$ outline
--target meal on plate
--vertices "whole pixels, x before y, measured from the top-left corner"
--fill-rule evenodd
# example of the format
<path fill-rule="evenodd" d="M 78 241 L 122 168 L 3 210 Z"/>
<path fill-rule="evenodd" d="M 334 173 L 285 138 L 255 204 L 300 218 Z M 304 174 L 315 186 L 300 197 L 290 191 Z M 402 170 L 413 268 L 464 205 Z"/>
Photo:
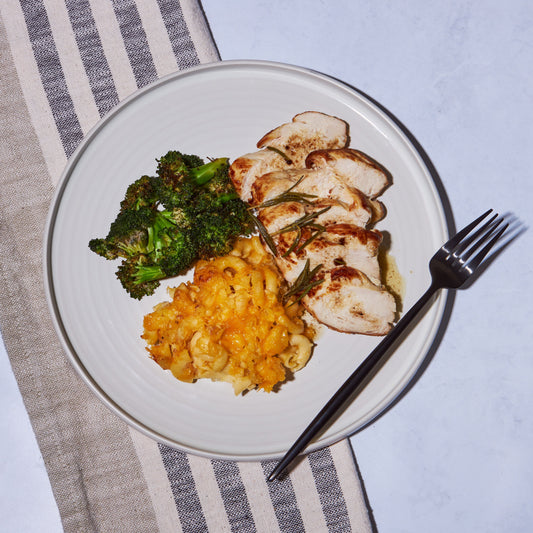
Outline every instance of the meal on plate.
<path fill-rule="evenodd" d="M 276 384 L 285 381 L 288 375 L 300 369 L 307 363 L 313 348 L 313 332 L 302 319 L 303 308 L 294 297 L 287 297 L 284 282 L 271 256 L 262 245 L 258 236 L 238 239 L 229 255 L 200 261 L 196 264 L 192 282 L 184 283 L 171 290 L 172 300 L 158 304 L 152 313 L 145 316 L 143 338 L 153 359 L 164 369 L 169 369 L 178 380 L 189 382 L 202 378 L 230 382 L 236 394 L 255 388 L 270 392 Z"/>
<path fill-rule="evenodd" d="M 383 336 L 391 329 L 396 313 L 396 299 L 383 282 L 384 276 L 379 258 L 382 235 L 373 225 L 385 216 L 385 207 L 377 198 L 391 183 L 389 172 L 365 153 L 349 147 L 349 125 L 343 120 L 320 112 L 307 111 L 267 133 L 256 143 L 257 150 L 240 156 L 231 163 L 224 157 L 206 162 L 197 156 L 171 151 L 159 159 L 155 176 L 143 176 L 130 185 L 106 237 L 91 239 L 89 249 L 107 259 L 121 259 L 116 275 L 131 297 L 139 299 L 154 292 L 161 280 L 181 275 L 194 268 L 193 280 L 170 289 L 171 301 L 160 303 L 144 320 L 143 338 L 153 359 L 180 380 L 190 382 L 202 378 L 231 382 L 236 394 L 255 388 L 270 391 L 307 363 L 313 350 L 314 329 L 307 325 L 312 320 L 341 332 Z"/>

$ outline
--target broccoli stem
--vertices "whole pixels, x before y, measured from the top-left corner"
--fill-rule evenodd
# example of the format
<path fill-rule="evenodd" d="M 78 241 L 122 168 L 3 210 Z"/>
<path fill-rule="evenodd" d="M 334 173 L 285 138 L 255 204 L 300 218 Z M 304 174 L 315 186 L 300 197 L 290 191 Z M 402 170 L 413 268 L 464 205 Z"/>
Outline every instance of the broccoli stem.
<path fill-rule="evenodd" d="M 137 285 L 147 282 L 163 279 L 166 275 L 163 271 L 161 267 L 156 265 L 138 265 L 135 272 L 134 279 L 134 284 Z"/>
<path fill-rule="evenodd" d="M 162 233 L 164 229 L 170 228 L 176 225 L 172 218 L 172 214 L 168 211 L 158 211 L 152 226 L 147 228 L 148 238 L 147 249 L 149 253 L 155 253 L 156 260 L 160 257 L 161 251 L 165 244 L 165 235 Z"/>
<path fill-rule="evenodd" d="M 212 179 L 219 170 L 225 166 L 228 162 L 228 158 L 218 158 L 210 162 L 190 170 L 190 175 L 193 179 L 196 184 L 201 185 L 205 184 Z"/>
<path fill-rule="evenodd" d="M 239 198 L 238 194 L 234 192 L 230 192 L 232 193 L 227 193 L 220 195 L 217 199 L 220 203 L 224 203 L 229 201 L 235 199 Z"/>

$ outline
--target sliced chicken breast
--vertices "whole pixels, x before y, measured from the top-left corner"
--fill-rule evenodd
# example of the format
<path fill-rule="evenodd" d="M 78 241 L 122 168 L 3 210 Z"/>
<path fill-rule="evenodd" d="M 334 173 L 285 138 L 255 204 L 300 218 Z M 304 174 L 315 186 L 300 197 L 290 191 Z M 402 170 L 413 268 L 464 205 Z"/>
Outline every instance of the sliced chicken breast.
<path fill-rule="evenodd" d="M 286 202 L 270 207 L 263 208 L 259 210 L 258 217 L 265 227 L 273 233 L 290 223 L 294 222 L 299 218 L 311 214 L 316 213 L 314 220 L 318 225 L 327 226 L 338 224 L 346 224 L 358 226 L 360 224 L 361 218 L 357 212 L 349 209 L 349 206 L 337 200 L 329 199 L 318 199 L 309 205 L 296 202 Z"/>
<path fill-rule="evenodd" d="M 382 286 L 378 254 L 383 234 L 369 227 L 385 216 L 385 206 L 375 199 L 392 181 L 388 172 L 378 163 L 362 152 L 347 147 L 349 139 L 348 125 L 340 119 L 317 112 L 306 112 L 295 116 L 290 123 L 283 124 L 264 135 L 257 144 L 259 151 L 247 154 L 235 160 L 230 167 L 230 176 L 241 198 L 257 208 L 257 216 L 273 239 L 277 249 L 275 260 L 280 271 L 289 284 L 295 283 L 308 262 L 310 269 L 321 266 L 316 276 L 323 281 L 309 292 L 302 300 L 309 312 L 327 326 L 342 332 L 382 335 L 388 333 L 395 318 L 396 304 L 394 297 Z"/>
<path fill-rule="evenodd" d="M 381 233 L 346 224 L 325 226 L 325 230 L 301 249 L 297 246 L 293 251 L 288 254 L 298 234 L 294 231 L 275 235 L 274 239 L 279 253 L 276 258 L 276 262 L 285 279 L 290 283 L 294 282 L 301 272 L 308 259 L 311 269 L 321 264 L 323 270 L 330 270 L 340 266 L 347 266 L 359 270 L 371 279 L 373 283 L 380 285 L 380 270 L 378 258 L 378 252 L 382 237 Z M 303 243 L 313 235 L 309 229 L 303 229 L 299 243 Z"/>
<path fill-rule="evenodd" d="M 311 151 L 327 148 L 339 148 L 347 146 L 349 133 L 347 123 L 339 118 L 318 112 L 310 111 L 293 116 L 292 122 L 284 124 L 272 130 L 263 136 L 257 143 L 258 148 L 272 147 L 278 149 L 284 153 L 291 159 L 294 166 L 304 166 L 305 158 Z"/>
<path fill-rule="evenodd" d="M 337 207 L 343 206 L 351 215 L 351 223 L 363 226 L 376 222 L 384 216 L 385 210 L 381 202 L 369 199 L 357 189 L 353 189 L 337 178 L 334 174 L 323 169 L 312 170 L 308 169 L 288 169 L 290 170 L 275 171 L 264 175 L 253 183 L 251 191 L 252 195 L 251 201 L 252 205 L 260 205 L 267 201 L 275 198 L 288 191 L 313 195 L 316 199 L 335 202 Z"/>
<path fill-rule="evenodd" d="M 390 330 L 395 318 L 396 304 L 392 295 L 382 288 L 374 284 L 362 272 L 350 267 L 340 267 L 324 273 L 324 282 L 317 286 L 302 300 L 309 311 L 319 322 L 323 323 L 336 330 L 348 333 L 362 333 L 370 335 L 386 335 Z"/>
<path fill-rule="evenodd" d="M 378 256 L 379 247 L 382 241 L 382 234 L 377 231 L 369 230 L 349 224 L 328 225 L 322 234 L 304 248 L 306 255 L 310 260 L 311 267 L 315 264 L 322 264 L 326 270 L 339 266 L 349 266 L 362 272 L 371 279 L 372 283 L 381 284 L 381 277 Z"/>
<path fill-rule="evenodd" d="M 286 160 L 280 155 L 273 151 L 265 149 L 260 151 L 246 154 L 234 160 L 229 169 L 229 175 L 235 187 L 237 194 L 245 201 L 251 200 L 251 188 L 256 179 L 261 176 L 272 171 L 284 169 L 288 167 Z"/>
<path fill-rule="evenodd" d="M 264 174 L 254 182 L 251 188 L 251 196 L 250 203 L 254 206 L 258 206 L 287 192 L 296 192 L 296 185 L 299 180 L 303 181 L 308 175 L 314 172 L 308 169 L 285 169 L 271 172 Z M 300 189 L 299 192 L 307 192 Z"/>
<path fill-rule="evenodd" d="M 348 224 L 359 225 L 360 217 L 357 212 L 349 209 L 349 206 L 339 200 L 325 198 L 327 199 L 318 199 L 314 201 L 312 206 L 307 206 L 307 212 L 319 213 L 316 217 L 315 221 L 319 224 L 326 226 L 336 224 Z"/>
<path fill-rule="evenodd" d="M 273 206 L 260 209 L 257 216 L 261 222 L 270 234 L 273 235 L 288 225 L 293 223 L 307 214 L 304 205 L 298 202 L 284 202 Z"/>
<path fill-rule="evenodd" d="M 257 178 L 271 171 L 287 168 L 304 168 L 307 155 L 314 150 L 338 148 L 346 146 L 348 139 L 348 125 L 342 120 L 322 113 L 310 111 L 295 116 L 292 122 L 284 124 L 272 130 L 261 138 L 256 146 L 263 150 L 246 154 L 236 159 L 230 167 L 229 173 L 238 193 L 243 200 L 249 201 L 250 197 L 251 186 Z"/>
<path fill-rule="evenodd" d="M 338 178 L 349 186 L 357 189 L 369 197 L 373 198 L 382 193 L 385 188 L 390 184 L 391 180 L 389 173 L 383 166 L 362 152 L 351 148 L 343 148 L 331 150 L 319 150 L 309 153 L 306 159 L 305 164 L 307 168 L 320 169 L 327 169 L 334 172 Z"/>

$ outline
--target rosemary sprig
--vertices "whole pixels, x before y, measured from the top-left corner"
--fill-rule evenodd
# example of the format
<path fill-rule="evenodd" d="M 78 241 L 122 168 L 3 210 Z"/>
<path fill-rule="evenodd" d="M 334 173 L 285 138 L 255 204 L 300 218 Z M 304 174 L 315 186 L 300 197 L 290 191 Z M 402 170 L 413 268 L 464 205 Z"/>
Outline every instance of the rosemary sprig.
<path fill-rule="evenodd" d="M 282 151 L 275 147 L 269 146 L 268 146 L 265 148 L 276 153 L 282 157 L 285 161 L 287 164 L 292 165 L 293 163 L 292 159 L 288 158 L 290 157 Z"/>
<path fill-rule="evenodd" d="M 295 298 L 290 305 L 293 305 L 298 302 L 310 292 L 312 288 L 322 283 L 325 280 L 322 278 L 313 280 L 313 278 L 324 265 L 320 264 L 310 270 L 310 261 L 308 258 L 302 271 L 283 297 L 283 303 L 286 304 L 290 298 L 294 296 Z"/>
<path fill-rule="evenodd" d="M 293 185 L 283 192 L 271 199 L 267 200 L 255 208 L 260 209 L 277 205 L 282 203 L 291 202 L 295 202 L 307 204 L 311 205 L 313 203 L 310 199 L 316 198 L 316 195 L 300 192 L 292 192 L 294 188 L 298 186 L 305 177 L 303 174 Z"/>
<path fill-rule="evenodd" d="M 297 231 L 297 234 L 291 245 L 283 255 L 284 258 L 294 251 L 297 253 L 301 251 L 321 234 L 325 231 L 325 227 L 315 222 L 316 218 L 331 208 L 331 206 L 329 206 L 313 213 L 309 213 L 301 217 L 295 221 L 282 228 L 273 234 L 274 236 L 280 234 L 293 231 Z M 311 230 L 312 236 L 302 243 L 301 243 L 303 227 Z"/>
<path fill-rule="evenodd" d="M 296 192 L 293 193 L 285 192 L 271 199 L 264 202 L 256 207 L 261 208 L 271 207 L 283 203 L 292 202 L 296 202 L 311 205 L 313 202 L 309 199 L 316 198 L 316 196 L 311 194 Z"/>
<path fill-rule="evenodd" d="M 258 231 L 273 254 L 276 258 L 278 255 L 278 251 L 274 241 L 263 224 L 253 213 L 249 212 L 249 214 Z"/>
<path fill-rule="evenodd" d="M 274 235 L 296 230 L 296 228 L 302 228 L 308 226 L 317 226 L 324 227 L 314 223 L 313 222 L 316 218 L 331 208 L 331 206 L 328 206 L 316 212 L 309 213 L 305 215 L 285 226 L 273 234 Z"/>
<path fill-rule="evenodd" d="M 272 237 L 284 233 L 292 231 L 296 231 L 297 235 L 289 248 L 283 255 L 284 258 L 294 251 L 298 253 L 325 231 L 325 227 L 315 222 L 316 218 L 331 208 L 331 205 L 313 213 L 309 213 L 303 216 L 272 234 L 269 233 L 258 217 L 253 214 L 251 210 L 257 210 L 292 201 L 312 205 L 314 203 L 309 199 L 316 198 L 316 195 L 306 193 L 292 192 L 305 177 L 305 173 L 290 187 L 285 191 L 272 199 L 268 200 L 257 206 L 251 208 L 249 213 L 251 218 L 265 242 L 275 256 L 278 256 L 277 247 Z M 305 241 L 301 243 L 303 227 L 311 230 L 311 236 Z"/>
<path fill-rule="evenodd" d="M 325 231 L 325 227 L 321 225 L 317 224 L 311 224 L 307 226 L 310 227 L 315 230 L 310 237 L 306 240 L 300 245 L 298 247 L 295 251 L 296 254 L 300 253 L 301 251 L 318 237 Z"/>

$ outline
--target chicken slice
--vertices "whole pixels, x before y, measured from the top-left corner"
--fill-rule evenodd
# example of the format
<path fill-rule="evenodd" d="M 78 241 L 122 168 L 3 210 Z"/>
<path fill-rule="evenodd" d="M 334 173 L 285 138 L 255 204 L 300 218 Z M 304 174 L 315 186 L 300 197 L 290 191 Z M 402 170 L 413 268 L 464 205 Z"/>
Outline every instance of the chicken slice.
<path fill-rule="evenodd" d="M 254 182 L 251 188 L 251 196 L 250 203 L 254 206 L 259 206 L 269 200 L 271 200 L 287 192 L 296 192 L 296 185 L 298 181 L 302 181 L 310 174 L 314 171 L 307 169 L 285 169 L 269 172 L 264 174 Z M 301 189 L 297 192 L 309 192 Z"/>
<path fill-rule="evenodd" d="M 261 209 L 257 214 L 257 216 L 270 235 L 274 235 L 280 230 L 288 225 L 293 223 L 302 217 L 306 215 L 306 210 L 303 204 L 298 202 L 284 202 L 279 204 Z"/>
<path fill-rule="evenodd" d="M 393 297 L 381 284 L 381 276 L 378 255 L 382 237 L 380 232 L 349 224 L 334 224 L 325 226 L 325 230 L 300 250 L 290 252 L 286 255 L 297 236 L 297 231 L 277 233 L 283 228 L 305 215 L 308 207 L 296 202 L 288 202 L 260 210 L 259 216 L 269 233 L 273 234 L 278 253 L 275 261 L 280 271 L 289 284 L 294 283 L 309 260 L 309 269 L 322 265 L 318 275 L 324 278 L 324 282 L 308 296 L 303 299 L 304 305 L 317 320 L 334 329 L 345 332 L 378 335 L 387 333 L 395 317 L 396 303 Z M 303 227 L 301 234 L 301 244 L 312 235 L 310 228 Z"/>
<path fill-rule="evenodd" d="M 229 175 L 237 192 L 243 201 L 249 201 L 251 198 L 251 188 L 256 179 L 264 174 L 277 170 L 287 169 L 288 165 L 285 159 L 280 155 L 273 151 L 265 149 L 263 150 L 246 154 L 234 160 L 229 169 Z"/>
<path fill-rule="evenodd" d="M 303 193 L 312 195 L 321 201 L 333 201 L 337 207 L 343 207 L 350 212 L 351 219 L 349 223 L 365 226 L 383 218 L 385 211 L 383 204 L 376 200 L 371 200 L 358 190 L 351 188 L 337 178 L 334 174 L 323 169 L 312 170 L 308 169 L 288 169 L 290 170 L 275 171 L 264 175 L 259 179 L 255 181 L 251 189 L 252 195 L 251 201 L 253 205 L 260 205 L 279 196 L 291 188 L 291 192 Z"/>
<path fill-rule="evenodd" d="M 304 166 L 306 156 L 312 151 L 327 148 L 338 148 L 345 147 L 348 142 L 348 126 L 346 122 L 336 117 L 315 111 L 309 111 L 294 116 L 292 122 L 284 124 L 272 130 L 263 136 L 257 143 L 258 148 L 272 147 L 280 150 L 290 158 L 294 166 Z"/>
<path fill-rule="evenodd" d="M 374 230 L 369 230 L 349 224 L 337 224 L 327 226 L 321 235 L 304 248 L 307 257 L 310 261 L 310 266 L 322 264 L 326 271 L 337 266 L 347 266 L 355 268 L 369 277 L 372 282 L 379 285 L 381 281 L 381 276 L 378 258 L 379 247 L 382 241 L 382 234 Z"/>
<path fill-rule="evenodd" d="M 371 335 L 384 335 L 389 332 L 395 319 L 396 303 L 392 295 L 381 287 L 373 283 L 361 272 L 351 267 L 343 266 L 324 272 L 324 281 L 313 289 L 302 301 L 310 313 L 320 322 L 325 324 L 331 328 L 345 333 L 359 333 Z"/>
<path fill-rule="evenodd" d="M 278 234 L 274 238 L 278 251 L 278 255 L 275 259 L 279 269 L 284 277 L 289 283 L 293 283 L 297 278 L 308 260 L 311 269 L 321 264 L 323 270 L 329 270 L 341 266 L 348 266 L 361 271 L 374 283 L 379 285 L 381 280 L 378 252 L 382 237 L 380 232 L 368 230 L 348 224 L 326 226 L 324 231 L 302 248 L 288 253 L 298 234 L 294 231 Z M 299 243 L 303 243 L 313 235 L 309 229 L 304 229 Z"/>
<path fill-rule="evenodd" d="M 338 148 L 346 146 L 348 139 L 348 125 L 340 119 L 321 113 L 312 111 L 299 114 L 294 117 L 292 122 L 281 125 L 263 136 L 256 145 L 263 150 L 246 154 L 234 160 L 230 167 L 229 175 L 240 197 L 245 201 L 249 201 L 251 197 L 251 188 L 256 179 L 269 172 L 287 168 L 305 168 L 305 160 L 310 151 L 323 149 Z"/>
<path fill-rule="evenodd" d="M 390 184 L 391 180 L 389 172 L 380 164 L 361 151 L 349 148 L 340 148 L 342 149 L 324 150 L 319 150 L 309 153 L 306 159 L 305 164 L 307 168 L 320 169 L 327 169 L 334 172 L 338 178 L 349 186 L 357 189 L 369 197 L 373 198 L 382 193 L 385 188 Z"/>

